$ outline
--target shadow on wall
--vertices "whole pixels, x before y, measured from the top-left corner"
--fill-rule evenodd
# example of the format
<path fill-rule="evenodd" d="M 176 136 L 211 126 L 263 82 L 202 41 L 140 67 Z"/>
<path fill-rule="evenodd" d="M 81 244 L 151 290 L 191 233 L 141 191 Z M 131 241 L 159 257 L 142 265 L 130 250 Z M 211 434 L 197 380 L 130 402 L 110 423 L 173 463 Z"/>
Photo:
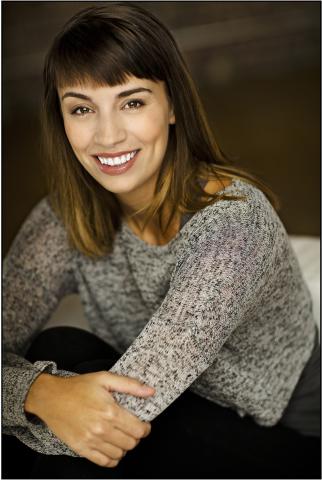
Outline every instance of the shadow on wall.
<path fill-rule="evenodd" d="M 218 142 L 226 153 L 238 158 L 236 163 L 251 170 L 269 184 L 281 198 L 280 215 L 290 234 L 319 235 L 320 229 L 319 195 L 320 161 L 320 4 L 316 2 L 135 2 L 150 10 L 169 27 L 176 39 L 192 72 Z M 42 170 L 45 163 L 40 150 L 40 123 L 38 114 L 42 95 L 41 75 L 44 56 L 55 34 L 66 20 L 74 13 L 98 2 L 7 2 L 2 5 L 3 23 L 3 147 L 4 224 L 3 251 L 6 252 L 21 223 L 32 207 L 46 192 Z"/>

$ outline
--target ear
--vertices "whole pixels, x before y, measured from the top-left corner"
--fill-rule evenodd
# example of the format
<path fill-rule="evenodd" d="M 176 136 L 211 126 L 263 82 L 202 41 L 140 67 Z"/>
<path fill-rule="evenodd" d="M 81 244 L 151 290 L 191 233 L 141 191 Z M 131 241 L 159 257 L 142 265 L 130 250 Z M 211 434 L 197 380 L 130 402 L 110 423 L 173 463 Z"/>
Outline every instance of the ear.
<path fill-rule="evenodd" d="M 174 112 L 173 107 L 172 107 L 169 114 L 169 124 L 175 124 L 176 122 L 175 116 Z"/>

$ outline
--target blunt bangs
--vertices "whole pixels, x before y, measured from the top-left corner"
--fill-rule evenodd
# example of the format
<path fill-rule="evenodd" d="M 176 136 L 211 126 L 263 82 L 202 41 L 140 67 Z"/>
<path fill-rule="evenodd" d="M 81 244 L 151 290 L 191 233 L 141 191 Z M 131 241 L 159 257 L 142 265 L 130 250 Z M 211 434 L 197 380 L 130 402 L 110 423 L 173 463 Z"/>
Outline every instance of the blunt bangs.
<path fill-rule="evenodd" d="M 160 50 L 160 42 L 156 40 L 153 30 L 146 27 L 139 17 L 124 19 L 117 19 L 112 16 L 104 18 L 95 16 L 89 9 L 88 14 L 83 16 L 83 21 L 79 21 L 75 24 L 71 21 L 66 25 L 65 29 L 55 42 L 49 57 L 48 72 L 56 88 L 77 85 L 91 84 L 97 86 L 113 86 L 125 83 L 128 76 L 134 76 L 138 78 L 144 78 L 154 81 L 166 81 L 170 66 L 166 50 Z"/>
<path fill-rule="evenodd" d="M 138 228 L 143 232 L 149 223 L 157 221 L 161 232 L 165 235 L 177 215 L 196 212 L 220 199 L 231 200 L 242 200 L 239 196 L 206 193 L 195 179 L 199 177 L 205 179 L 243 178 L 261 188 L 274 205 L 278 204 L 270 189 L 250 174 L 233 166 L 217 144 L 209 125 L 197 91 L 188 69 L 172 35 L 162 23 L 149 12 L 131 2 L 104 2 L 104 6 L 92 6 L 81 11 L 69 20 L 55 39 L 46 59 L 43 77 L 44 85 L 43 110 L 43 135 L 44 155 L 50 202 L 57 216 L 65 226 L 71 247 L 92 258 L 103 257 L 112 251 L 115 234 L 119 230 L 124 213 L 116 196 L 102 187 L 82 166 L 76 157 L 66 135 L 57 89 L 65 87 L 84 86 L 114 86 L 124 84 L 130 76 L 163 82 L 175 113 L 176 123 L 170 126 L 168 145 L 158 177 L 152 202 L 132 215 L 143 214 L 144 224 Z"/>

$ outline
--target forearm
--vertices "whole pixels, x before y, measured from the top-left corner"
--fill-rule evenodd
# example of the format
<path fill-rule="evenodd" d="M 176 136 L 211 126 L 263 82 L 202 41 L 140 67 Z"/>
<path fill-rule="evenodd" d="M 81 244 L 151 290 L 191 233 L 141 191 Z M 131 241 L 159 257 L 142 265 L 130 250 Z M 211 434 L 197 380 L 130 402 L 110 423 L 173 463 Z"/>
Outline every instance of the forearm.
<path fill-rule="evenodd" d="M 39 382 L 45 388 L 44 376 L 54 379 L 60 377 L 65 377 L 77 375 L 74 373 L 61 370 L 57 370 L 55 363 L 47 361 L 39 361 L 33 364 L 16 355 L 5 353 L 2 380 L 3 378 L 3 433 L 10 435 L 14 435 L 31 448 L 43 454 L 50 455 L 63 455 L 78 456 L 55 436 L 40 417 L 44 416 L 41 409 L 37 409 L 33 403 L 26 411 L 25 407 L 26 399 L 32 385 L 36 382 L 38 378 L 43 377 Z M 37 412 L 35 417 L 28 416 L 28 410 Z"/>

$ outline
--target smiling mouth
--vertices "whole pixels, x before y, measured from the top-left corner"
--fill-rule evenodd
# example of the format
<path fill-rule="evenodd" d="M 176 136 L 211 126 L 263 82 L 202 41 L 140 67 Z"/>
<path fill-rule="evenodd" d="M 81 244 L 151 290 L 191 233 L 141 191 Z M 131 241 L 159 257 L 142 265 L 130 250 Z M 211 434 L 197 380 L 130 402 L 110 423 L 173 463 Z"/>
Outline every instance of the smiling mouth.
<path fill-rule="evenodd" d="M 96 156 L 96 157 L 102 165 L 116 166 L 125 164 L 131 160 L 137 154 L 139 150 L 134 150 L 126 154 L 124 154 L 120 156 L 112 157 Z"/>

